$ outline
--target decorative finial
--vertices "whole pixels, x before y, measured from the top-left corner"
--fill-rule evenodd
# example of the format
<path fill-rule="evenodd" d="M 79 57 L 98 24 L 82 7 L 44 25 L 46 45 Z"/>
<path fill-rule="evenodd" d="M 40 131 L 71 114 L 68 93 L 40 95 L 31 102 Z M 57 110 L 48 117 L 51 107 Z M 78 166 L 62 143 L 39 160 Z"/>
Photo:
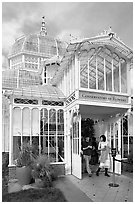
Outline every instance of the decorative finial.
<path fill-rule="evenodd" d="M 47 33 L 45 25 L 46 21 L 45 23 L 45 16 L 43 16 L 42 19 L 42 24 L 40 34 L 43 36 L 47 35 Z"/>
<path fill-rule="evenodd" d="M 110 34 L 112 31 L 112 27 L 110 25 L 109 30 Z"/>

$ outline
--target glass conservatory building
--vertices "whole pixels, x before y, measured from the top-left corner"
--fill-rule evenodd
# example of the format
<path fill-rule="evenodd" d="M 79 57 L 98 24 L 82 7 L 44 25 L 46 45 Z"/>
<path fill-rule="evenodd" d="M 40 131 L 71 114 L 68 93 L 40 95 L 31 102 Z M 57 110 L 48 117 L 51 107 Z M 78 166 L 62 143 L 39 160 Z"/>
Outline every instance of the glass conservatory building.
<path fill-rule="evenodd" d="M 132 117 L 130 68 L 132 70 L 133 60 L 133 51 L 121 41 L 111 30 L 105 31 L 101 35 L 91 38 L 73 41 L 68 44 L 59 40 L 51 38 L 47 34 L 44 21 L 43 21 L 40 33 L 18 38 L 13 45 L 8 57 L 9 63 L 9 69 L 2 72 L 3 104 L 3 143 L 2 147 L 4 152 L 9 152 L 9 168 L 14 168 L 15 162 L 18 152 L 18 147 L 22 146 L 25 141 L 34 146 L 37 154 L 46 154 L 52 158 L 52 163 L 61 166 L 64 170 L 65 174 L 72 174 L 81 179 L 82 177 L 82 165 L 81 150 L 82 130 L 83 132 L 82 122 L 89 118 L 94 122 L 95 136 L 98 142 L 100 134 L 105 134 L 109 142 L 111 147 L 115 147 L 117 152 L 116 158 L 121 159 L 126 158 L 132 148 L 133 133 L 132 132 Z M 121 174 L 121 164 L 116 162 L 116 169 L 117 173 Z M 112 164 L 110 170 L 112 172 Z"/>

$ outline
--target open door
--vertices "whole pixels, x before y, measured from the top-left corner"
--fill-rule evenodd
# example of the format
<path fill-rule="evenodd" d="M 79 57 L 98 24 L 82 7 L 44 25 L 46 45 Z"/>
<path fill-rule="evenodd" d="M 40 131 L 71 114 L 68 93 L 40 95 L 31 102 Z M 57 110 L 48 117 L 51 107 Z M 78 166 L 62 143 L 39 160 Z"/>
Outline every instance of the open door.
<path fill-rule="evenodd" d="M 121 123 L 120 119 L 118 120 L 117 121 L 110 124 L 110 129 L 111 141 L 110 139 L 111 145 L 110 144 L 111 148 L 116 148 L 116 156 L 115 158 L 119 160 L 121 160 Z M 115 173 L 120 174 L 121 174 L 121 162 L 115 161 Z M 113 169 L 113 159 L 111 155 L 111 166 L 110 170 L 112 173 Z"/>
<path fill-rule="evenodd" d="M 81 159 L 81 115 L 79 114 L 80 115 L 73 116 L 73 120 L 72 133 L 72 174 L 77 177 L 77 178 L 82 179 L 82 168 L 81 164 L 82 166 Z"/>

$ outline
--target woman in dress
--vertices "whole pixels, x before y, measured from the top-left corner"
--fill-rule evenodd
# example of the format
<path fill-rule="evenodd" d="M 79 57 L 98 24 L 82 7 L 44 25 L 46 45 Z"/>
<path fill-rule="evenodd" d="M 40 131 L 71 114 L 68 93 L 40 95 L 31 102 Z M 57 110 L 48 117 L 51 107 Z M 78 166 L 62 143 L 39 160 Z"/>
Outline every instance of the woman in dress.
<path fill-rule="evenodd" d="M 100 141 L 98 146 L 98 150 L 102 151 L 101 152 L 100 159 L 99 157 L 100 164 L 98 170 L 96 171 L 96 175 L 99 176 L 100 169 L 104 167 L 105 169 L 105 176 L 110 177 L 109 173 L 108 175 L 108 170 L 110 167 L 110 162 L 109 153 L 109 149 L 110 149 L 107 141 L 106 140 L 106 139 L 105 135 L 101 135 L 100 137 Z"/>

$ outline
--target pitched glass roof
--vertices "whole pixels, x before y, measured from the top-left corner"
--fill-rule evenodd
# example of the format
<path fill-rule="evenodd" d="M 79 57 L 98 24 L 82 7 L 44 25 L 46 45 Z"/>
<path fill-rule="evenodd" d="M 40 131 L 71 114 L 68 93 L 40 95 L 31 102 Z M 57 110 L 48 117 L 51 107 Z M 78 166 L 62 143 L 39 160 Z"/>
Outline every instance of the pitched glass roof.
<path fill-rule="evenodd" d="M 121 41 L 120 41 L 115 37 L 109 36 L 109 33 L 108 35 L 98 36 L 93 38 L 87 39 L 69 44 L 66 50 L 66 52 L 63 58 L 62 57 L 61 65 L 59 69 L 55 74 L 54 78 L 52 80 L 52 85 L 56 85 L 59 80 L 63 75 L 64 71 L 69 64 L 71 63 L 72 57 L 76 52 L 81 58 L 85 58 L 82 53 L 86 53 L 88 56 L 88 53 L 93 49 L 97 49 L 96 53 L 98 58 L 98 60 L 99 78 L 102 78 L 103 72 L 103 60 L 105 55 L 106 61 L 107 72 L 111 71 L 110 66 L 112 58 L 112 54 L 110 53 L 113 53 L 114 68 L 117 68 L 119 59 L 120 57 L 123 61 L 126 60 L 132 60 L 133 56 L 133 51 L 129 48 Z M 89 62 L 91 67 L 94 67 L 91 70 L 90 76 L 91 80 L 92 81 L 95 76 L 95 67 L 94 58 L 95 54 L 93 51 L 93 54 L 90 54 L 91 57 Z M 85 68 L 87 67 L 83 67 L 81 71 L 84 75 L 88 75 L 85 72 Z"/>
<path fill-rule="evenodd" d="M 60 101 L 65 99 L 65 97 L 61 90 L 60 90 L 56 87 L 49 85 L 37 85 L 39 86 L 34 86 L 24 87 L 16 88 L 12 90 L 6 90 L 4 94 L 8 96 L 9 95 L 13 95 L 15 99 L 15 97 L 23 98 L 32 99 L 38 98 L 43 99 L 44 99 L 52 101 L 53 100 Z"/>

